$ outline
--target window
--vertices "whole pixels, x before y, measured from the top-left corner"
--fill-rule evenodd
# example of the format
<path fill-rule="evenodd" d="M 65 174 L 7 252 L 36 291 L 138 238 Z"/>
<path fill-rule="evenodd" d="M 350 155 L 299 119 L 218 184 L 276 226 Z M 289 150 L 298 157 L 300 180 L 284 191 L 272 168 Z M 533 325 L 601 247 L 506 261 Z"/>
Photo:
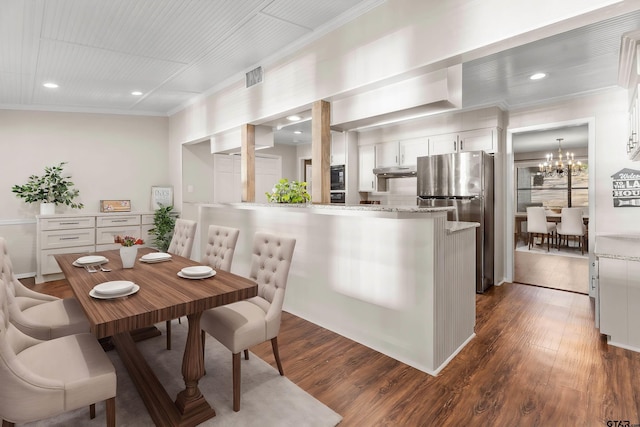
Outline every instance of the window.
<path fill-rule="evenodd" d="M 517 208 L 517 212 L 526 212 L 526 208 L 530 206 L 543 206 L 548 209 L 558 210 L 564 207 L 588 207 L 588 169 L 586 161 L 582 160 L 583 168 L 579 174 L 570 176 L 556 177 L 548 177 L 541 174 L 538 167 L 528 164 L 516 165 Z"/>

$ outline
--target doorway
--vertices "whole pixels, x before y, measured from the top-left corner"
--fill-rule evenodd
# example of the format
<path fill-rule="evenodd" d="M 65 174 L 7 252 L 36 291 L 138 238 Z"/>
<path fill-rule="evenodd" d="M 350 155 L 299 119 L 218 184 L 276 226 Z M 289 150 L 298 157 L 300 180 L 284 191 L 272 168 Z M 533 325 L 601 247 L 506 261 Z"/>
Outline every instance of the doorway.
<path fill-rule="evenodd" d="M 588 163 L 593 137 L 593 129 L 588 120 L 576 121 L 509 130 L 507 141 L 507 149 L 510 174 L 507 178 L 507 216 L 515 219 L 508 222 L 514 227 L 507 237 L 511 255 L 507 260 L 507 271 L 511 281 L 586 294 L 590 293 L 590 262 L 592 242 L 586 243 L 584 256 L 576 243 L 554 247 L 553 242 L 548 252 L 546 242 L 542 246 L 539 238 L 529 248 L 526 219 L 526 207 L 531 206 L 544 206 L 549 221 L 558 223 L 561 218 L 561 209 L 565 207 L 582 207 L 584 221 L 588 224 L 593 206 L 588 201 L 593 199 L 592 173 L 589 173 Z M 560 147 L 566 167 L 566 152 L 573 153 L 573 167 L 569 176 L 569 169 L 565 167 L 565 174 L 541 170 L 540 166 L 547 158 L 547 154 L 552 153 L 555 161 Z M 578 160 L 582 164 L 577 167 Z"/>

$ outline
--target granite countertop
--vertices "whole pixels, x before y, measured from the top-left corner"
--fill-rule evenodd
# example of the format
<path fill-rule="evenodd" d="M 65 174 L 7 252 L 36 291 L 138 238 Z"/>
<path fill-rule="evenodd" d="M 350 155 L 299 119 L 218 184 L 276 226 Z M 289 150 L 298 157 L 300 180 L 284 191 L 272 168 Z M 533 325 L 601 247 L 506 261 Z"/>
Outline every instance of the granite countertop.
<path fill-rule="evenodd" d="M 464 230 L 471 228 L 475 228 L 480 226 L 480 223 L 474 222 L 447 221 L 446 225 L 446 229 L 448 233 L 452 233 Z"/>
<path fill-rule="evenodd" d="M 597 234 L 595 240 L 595 246 L 594 255 L 600 258 L 608 258 L 635 261 L 640 261 L 640 234 L 631 234 Z"/>
<path fill-rule="evenodd" d="M 238 208 L 247 207 L 291 208 L 295 208 L 315 210 L 350 211 L 377 212 L 391 212 L 414 213 L 443 212 L 456 209 L 453 207 L 419 207 L 415 205 L 408 205 L 404 206 L 396 205 L 380 205 L 376 204 L 354 205 L 326 204 L 303 204 L 269 203 L 254 203 L 245 202 L 241 203 L 218 204 L 221 205 L 227 205 Z"/>

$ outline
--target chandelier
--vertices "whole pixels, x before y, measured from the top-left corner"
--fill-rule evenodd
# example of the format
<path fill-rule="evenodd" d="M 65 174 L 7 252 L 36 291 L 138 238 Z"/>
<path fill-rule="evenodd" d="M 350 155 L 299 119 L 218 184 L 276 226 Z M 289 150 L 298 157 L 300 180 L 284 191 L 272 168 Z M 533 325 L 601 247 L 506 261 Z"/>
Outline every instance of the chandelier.
<path fill-rule="evenodd" d="M 554 160 L 554 155 L 551 153 L 546 154 L 546 161 L 539 164 L 539 168 L 540 174 L 546 177 L 564 177 L 569 175 L 576 176 L 582 172 L 583 168 L 582 163 L 574 160 L 574 153 L 568 152 L 568 151 L 563 155 L 561 147 L 562 138 L 557 138 L 558 144 L 558 150 L 557 159 Z"/>

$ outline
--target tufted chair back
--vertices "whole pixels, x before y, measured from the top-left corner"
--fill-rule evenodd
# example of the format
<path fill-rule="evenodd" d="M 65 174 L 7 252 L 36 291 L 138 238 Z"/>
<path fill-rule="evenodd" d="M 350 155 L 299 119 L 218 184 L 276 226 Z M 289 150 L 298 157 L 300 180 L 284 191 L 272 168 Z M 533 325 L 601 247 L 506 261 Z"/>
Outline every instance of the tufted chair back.
<path fill-rule="evenodd" d="M 230 271 L 235 249 L 239 234 L 239 229 L 214 225 L 209 225 L 207 244 L 202 262 L 210 266 L 215 269 L 226 271 Z"/>
<path fill-rule="evenodd" d="M 197 223 L 194 221 L 183 219 L 177 219 L 175 224 L 173 236 L 167 252 L 187 258 L 191 256 L 194 239 L 196 231 Z"/>

